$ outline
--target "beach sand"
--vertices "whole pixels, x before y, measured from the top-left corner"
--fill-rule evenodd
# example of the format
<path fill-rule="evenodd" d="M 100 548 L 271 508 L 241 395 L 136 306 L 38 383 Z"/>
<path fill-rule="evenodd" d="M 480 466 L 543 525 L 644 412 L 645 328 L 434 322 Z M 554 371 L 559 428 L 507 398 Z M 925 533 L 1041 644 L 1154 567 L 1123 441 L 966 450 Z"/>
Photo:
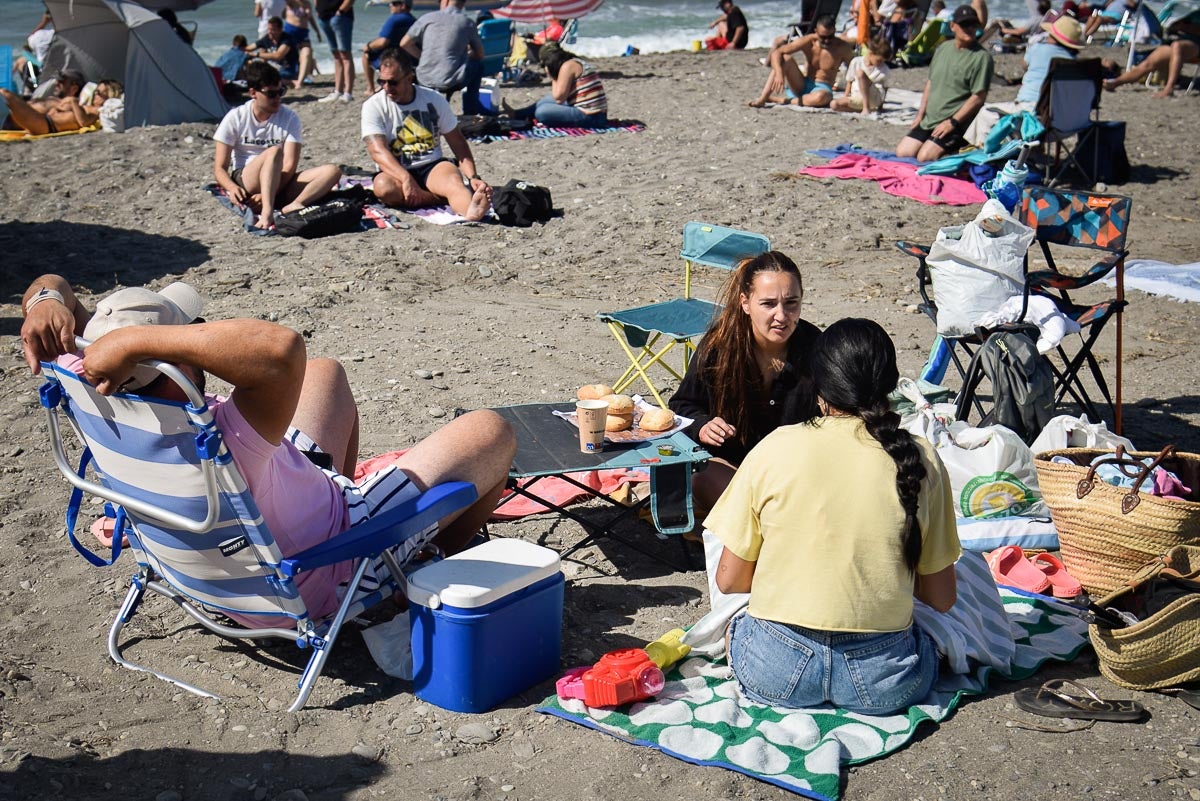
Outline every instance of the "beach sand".
<path fill-rule="evenodd" d="M 268 316 L 305 333 L 310 354 L 343 359 L 361 403 L 364 457 L 408 445 L 435 429 L 453 409 L 567 399 L 578 385 L 616 378 L 624 358 L 594 313 L 663 299 L 680 288 L 680 231 L 687 220 L 700 220 L 759 231 L 800 264 L 805 277 L 804 317 L 822 326 L 847 315 L 873 317 L 893 333 L 904 374 L 914 375 L 925 358 L 933 328 L 915 309 L 914 261 L 890 247 L 897 238 L 929 243 L 939 226 L 966 221 L 976 208 L 934 207 L 892 197 L 867 182 L 795 179 L 795 169 L 818 162 L 804 150 L 846 142 L 890 150 L 905 129 L 853 117 L 746 108 L 766 77 L 757 52 L 725 54 L 682 53 L 601 60 L 613 116 L 646 122 L 646 132 L 474 146 L 481 174 L 496 185 L 517 177 L 548 186 L 565 216 L 526 230 L 487 225 L 436 227 L 411 217 L 409 228 L 313 240 L 250 237 L 200 186 L 211 180 L 213 126 L 194 124 L 0 146 L 1 330 L 8 354 L 0 368 L 0 412 L 4 425 L 0 536 L 0 799 L 539 799 L 787 798 L 788 793 L 731 772 L 696 767 L 532 711 L 554 687 L 548 681 L 479 717 L 449 713 L 415 700 L 408 685 L 378 672 L 356 632 L 346 633 L 304 713 L 286 714 L 295 679 L 268 666 L 301 663 L 288 643 L 259 649 L 230 645 L 188 626 L 162 601 L 150 600 L 129 631 L 137 656 L 228 694 L 224 703 L 197 699 L 149 676 L 115 668 L 105 654 L 104 635 L 133 566 L 96 570 L 75 555 L 61 533 L 67 487 L 52 467 L 34 380 L 19 357 L 20 294 L 34 276 L 49 271 L 67 275 L 88 306 L 116 287 L 188 280 L 208 298 L 207 317 Z M 1001 682 L 894 756 L 849 770 L 845 799 L 1200 798 L 1200 713 L 1169 696 L 1126 692 L 1100 679 L 1089 650 L 1071 665 L 1051 667 L 1021 685 Z M 1195 97 L 1160 102 L 1140 87 L 1103 96 L 1102 117 L 1126 120 L 1133 180 L 1115 189 L 1134 198 L 1129 247 L 1133 256 L 1176 262 L 1200 261 L 1200 155 L 1195 146 Z M 563 668 L 695 622 L 707 607 L 703 572 L 673 572 L 628 549 L 605 542 L 569 563 Z M 1130 290 L 1125 325 L 1125 430 L 1140 448 L 1200 449 L 1196 310 L 1190 306 Z M 1010 728 L 1012 690 L 1056 676 L 1079 677 L 1106 697 L 1135 697 L 1152 712 L 1149 724 L 1099 724 L 1069 735 Z M 324 85 L 288 98 L 305 123 L 304 163 L 370 164 L 359 139 L 358 105 L 316 104 Z M 583 534 L 576 524 L 545 516 L 497 526 L 497 533 L 568 545 Z M 1109 331 L 1097 347 L 1111 382 L 1114 345 Z M 927 72 L 897 72 L 898 86 L 920 90 Z M 623 532 L 654 545 L 649 528 L 631 523 Z M 1002 57 L 999 72 L 1018 73 L 1019 58 Z M 700 292 L 711 293 L 721 276 L 705 272 Z M 1012 99 L 1016 89 L 996 86 L 991 99 Z M 422 381 L 415 370 L 444 371 L 444 376 Z M 515 103 L 546 90 L 508 93 Z M 480 725 L 497 736 L 480 744 Z"/>

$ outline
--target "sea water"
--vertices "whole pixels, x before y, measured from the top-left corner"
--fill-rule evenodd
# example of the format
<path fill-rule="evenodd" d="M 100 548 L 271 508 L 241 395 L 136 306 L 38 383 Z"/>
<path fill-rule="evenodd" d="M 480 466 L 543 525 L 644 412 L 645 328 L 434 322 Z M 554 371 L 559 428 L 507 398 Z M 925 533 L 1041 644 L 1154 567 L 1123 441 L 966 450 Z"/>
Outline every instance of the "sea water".
<path fill-rule="evenodd" d="M 707 26 L 720 15 L 715 0 L 607 0 L 598 10 L 579 21 L 578 42 L 569 49 L 586 56 L 619 56 L 631 46 L 645 53 L 689 50 L 693 41 L 712 35 Z M 197 10 L 178 13 L 181 21 L 194 21 L 198 27 L 195 48 L 208 64 L 213 62 L 230 46 L 233 36 L 240 33 L 253 42 L 257 35 L 257 22 L 253 14 L 253 0 L 215 0 Z M 750 26 L 749 47 L 767 47 L 774 37 L 786 31 L 789 23 L 799 18 L 800 0 L 739 0 Z M 40 0 L 0 0 L 0 45 L 8 44 L 19 50 L 29 32 L 36 25 L 44 8 Z M 372 4 L 358 0 L 355 9 L 353 57 L 358 60 L 362 45 L 375 37 L 388 14 L 387 4 Z M 1024 0 L 999 0 L 988 3 L 992 15 L 1022 20 L 1027 16 Z M 327 45 L 316 42 L 312 39 L 320 68 L 326 74 L 330 74 L 333 62 Z M 839 28 L 853 1 L 844 0 Z M 519 25 L 518 30 L 535 30 L 535 26 Z"/>

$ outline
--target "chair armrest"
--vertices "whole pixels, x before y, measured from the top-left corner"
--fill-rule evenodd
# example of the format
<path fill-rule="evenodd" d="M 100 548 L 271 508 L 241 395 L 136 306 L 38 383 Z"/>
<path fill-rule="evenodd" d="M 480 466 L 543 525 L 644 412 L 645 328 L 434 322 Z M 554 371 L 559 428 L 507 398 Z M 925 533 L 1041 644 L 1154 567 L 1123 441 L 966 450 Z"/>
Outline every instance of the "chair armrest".
<path fill-rule="evenodd" d="M 903 253 L 923 260 L 928 256 L 930 249 L 929 247 L 901 240 L 894 243 L 895 247 Z"/>
<path fill-rule="evenodd" d="M 449 482 L 432 487 L 427 491 L 332 538 L 281 561 L 279 570 L 290 579 L 301 572 L 357 558 L 376 555 L 402 541 L 404 537 L 425 528 L 451 513 L 463 509 L 476 501 L 478 497 L 474 484 L 466 482 Z"/>
<path fill-rule="evenodd" d="M 1087 286 L 1107 276 L 1126 257 L 1127 251 L 1109 253 L 1084 273 L 1078 276 L 1066 275 L 1052 269 L 1042 270 L 1029 273 L 1027 277 L 1027 283 L 1032 289 L 1049 288 L 1069 291 Z"/>

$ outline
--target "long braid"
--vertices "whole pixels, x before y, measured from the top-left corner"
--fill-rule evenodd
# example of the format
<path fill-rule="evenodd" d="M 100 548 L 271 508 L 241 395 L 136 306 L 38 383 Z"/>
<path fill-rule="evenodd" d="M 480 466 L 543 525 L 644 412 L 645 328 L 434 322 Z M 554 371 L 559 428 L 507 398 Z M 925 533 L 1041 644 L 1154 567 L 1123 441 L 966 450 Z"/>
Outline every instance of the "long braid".
<path fill-rule="evenodd" d="M 920 452 L 909 433 L 899 428 L 900 418 L 884 400 L 868 409 L 862 409 L 861 415 L 868 433 L 879 442 L 896 464 L 896 485 L 899 499 L 906 516 L 901 536 L 904 561 L 910 571 L 915 571 L 922 552 L 922 531 L 917 517 L 919 496 L 921 485 L 927 474 L 926 468 L 920 457 Z"/>

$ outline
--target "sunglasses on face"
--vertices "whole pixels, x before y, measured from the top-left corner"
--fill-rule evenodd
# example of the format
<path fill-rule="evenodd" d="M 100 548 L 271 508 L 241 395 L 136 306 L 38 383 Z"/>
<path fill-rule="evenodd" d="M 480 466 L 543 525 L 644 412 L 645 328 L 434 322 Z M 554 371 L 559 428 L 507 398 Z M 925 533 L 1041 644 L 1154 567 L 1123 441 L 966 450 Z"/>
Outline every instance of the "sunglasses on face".
<path fill-rule="evenodd" d="M 261 89 L 256 91 L 270 99 L 277 99 L 281 97 L 286 93 L 286 89 L 281 87 L 276 89 Z"/>
<path fill-rule="evenodd" d="M 380 79 L 379 82 L 382 85 L 390 87 L 395 87 L 400 85 L 403 81 L 400 79 Z"/>

